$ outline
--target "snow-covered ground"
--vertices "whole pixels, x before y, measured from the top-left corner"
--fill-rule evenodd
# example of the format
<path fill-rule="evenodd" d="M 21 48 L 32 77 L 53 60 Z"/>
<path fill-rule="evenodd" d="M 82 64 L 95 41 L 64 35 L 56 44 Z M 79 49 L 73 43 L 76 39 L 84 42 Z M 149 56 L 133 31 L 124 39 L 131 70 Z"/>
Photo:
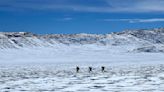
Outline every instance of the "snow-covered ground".
<path fill-rule="evenodd" d="M 164 92 L 164 38 L 163 40 L 164 32 L 164 28 L 162 29 L 144 30 L 128 31 L 102 35 L 102 34 L 97 35 L 95 34 L 71 34 L 61 35 L 57 34 L 47 35 L 38 35 L 30 33 L 23 32 L 5 33 L 4 32 L 0 33 L 0 92 L 63 92 Z M 101 66 L 105 66 L 106 72 L 101 73 Z M 80 72 L 76 73 L 75 67 L 80 66 Z M 93 72 L 89 73 L 88 68 L 89 66 L 93 67 Z"/>
<path fill-rule="evenodd" d="M 164 62 L 161 60 L 164 60 L 164 56 L 163 53 L 145 53 L 125 52 L 123 48 L 131 48 L 129 47 L 110 47 L 98 46 L 96 47 L 92 46 L 74 46 L 70 47 L 63 47 L 63 49 L 44 48 L 22 49 L 11 49 L 1 50 L 0 57 L 1 58 L 0 63 L 1 64 L 0 69 L 0 92 L 60 92 L 164 92 Z M 102 73 L 101 70 L 101 66 L 106 66 L 106 72 Z M 88 69 L 89 65 L 93 67 L 93 72 L 89 73 Z M 76 73 L 75 67 L 80 66 L 80 72 Z"/>
<path fill-rule="evenodd" d="M 141 63 L 141 64 L 146 63 L 152 63 L 159 64 L 164 63 L 162 60 L 164 60 L 164 54 L 162 53 L 146 53 L 142 52 L 142 53 L 131 52 L 127 52 L 127 48 L 128 49 L 132 48 L 132 46 L 112 46 L 97 46 L 93 45 L 75 46 L 67 46 L 61 45 L 61 46 L 54 48 L 32 48 L 16 49 L 12 49 L 0 50 L 0 63 L 3 64 L 36 64 L 49 64 L 47 63 L 61 64 L 59 63 L 69 64 L 71 63 L 76 65 L 80 64 L 105 63 L 114 64 L 118 64 Z"/>
<path fill-rule="evenodd" d="M 106 72 L 102 73 L 98 64 L 97 63 L 94 67 L 93 72 L 89 73 L 88 74 L 87 66 L 81 66 L 81 69 L 79 73 L 76 73 L 75 70 L 74 65 L 21 65 L 1 66 L 0 71 L 0 91 L 3 92 L 163 92 L 164 90 L 164 65 L 160 64 L 161 65 L 136 65 L 112 66 L 110 63 L 105 65 L 106 67 Z"/>

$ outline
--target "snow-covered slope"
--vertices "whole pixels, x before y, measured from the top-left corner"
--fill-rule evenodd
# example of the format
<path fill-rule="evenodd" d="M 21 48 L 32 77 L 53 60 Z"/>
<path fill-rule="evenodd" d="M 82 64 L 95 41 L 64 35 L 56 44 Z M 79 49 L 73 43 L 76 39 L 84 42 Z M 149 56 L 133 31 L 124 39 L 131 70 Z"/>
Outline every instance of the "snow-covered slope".
<path fill-rule="evenodd" d="M 110 63 L 114 64 L 114 63 L 118 64 L 123 63 L 123 64 L 130 63 L 164 63 L 160 60 L 163 60 L 164 58 L 163 54 L 164 50 L 164 28 L 160 28 L 162 29 L 140 30 L 130 30 L 108 34 L 59 34 L 39 35 L 35 34 L 26 32 L 1 32 L 0 35 L 0 63 L 2 64 L 7 63 L 11 64 L 12 63 L 46 63 L 72 63 L 76 64 L 81 63 L 92 63 L 90 64 L 97 63 Z"/>
<path fill-rule="evenodd" d="M 39 35 L 26 32 L 1 32 L 0 35 L 0 49 L 12 49 L 31 48 L 38 48 L 42 47 L 47 48 L 48 47 L 54 48 L 59 47 L 64 48 L 61 46 L 69 46 L 67 47 L 76 46 L 86 46 L 91 45 L 95 47 L 99 46 L 110 47 L 118 47 L 125 50 L 127 52 L 131 51 L 140 52 L 163 52 L 164 50 L 164 28 L 159 28 L 161 29 L 157 29 L 143 30 L 145 29 L 139 30 L 130 30 L 108 34 L 63 34 L 59 34 Z"/>
<path fill-rule="evenodd" d="M 1 32 L 0 35 L 0 92 L 20 92 L 24 91 L 29 92 L 37 92 L 44 91 L 48 92 L 52 91 L 59 92 L 83 92 L 81 91 L 90 92 L 153 92 L 164 92 L 164 53 L 162 53 L 164 50 L 164 29 L 160 29 L 142 30 L 128 30 L 126 31 L 108 34 L 69 34 L 63 35 L 59 34 L 43 35 L 38 35 L 30 33 L 24 32 L 7 32 L 9 33 Z M 76 73 L 75 67 L 77 66 L 81 67 L 79 73 Z M 88 66 L 94 67 L 92 72 L 88 72 Z M 101 66 L 105 66 L 105 72 L 101 72 Z"/>

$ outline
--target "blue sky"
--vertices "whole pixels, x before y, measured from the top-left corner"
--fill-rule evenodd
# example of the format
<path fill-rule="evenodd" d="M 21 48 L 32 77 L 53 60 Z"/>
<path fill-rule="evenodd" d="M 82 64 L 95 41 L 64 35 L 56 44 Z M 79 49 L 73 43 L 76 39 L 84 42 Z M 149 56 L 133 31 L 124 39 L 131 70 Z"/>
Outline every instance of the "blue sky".
<path fill-rule="evenodd" d="M 107 33 L 125 30 L 128 29 L 138 29 L 157 28 L 164 27 L 164 0 L 0 0 L 0 31 L 6 31 L 4 32 L 15 31 L 25 31 L 42 34 L 59 33 L 63 34 L 72 33 L 103 33 L 101 34 Z"/>

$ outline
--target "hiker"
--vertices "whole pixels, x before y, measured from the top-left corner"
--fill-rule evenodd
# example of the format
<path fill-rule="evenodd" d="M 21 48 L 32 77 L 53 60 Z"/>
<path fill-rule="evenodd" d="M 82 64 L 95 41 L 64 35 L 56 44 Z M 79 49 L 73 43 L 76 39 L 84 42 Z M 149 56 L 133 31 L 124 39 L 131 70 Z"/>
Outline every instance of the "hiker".
<path fill-rule="evenodd" d="M 102 73 L 103 72 L 105 72 L 105 67 L 103 65 L 101 68 Z"/>
<path fill-rule="evenodd" d="M 92 67 L 89 67 L 89 72 L 92 72 Z"/>
<path fill-rule="evenodd" d="M 79 73 L 80 68 L 77 66 L 76 68 L 76 72 Z"/>

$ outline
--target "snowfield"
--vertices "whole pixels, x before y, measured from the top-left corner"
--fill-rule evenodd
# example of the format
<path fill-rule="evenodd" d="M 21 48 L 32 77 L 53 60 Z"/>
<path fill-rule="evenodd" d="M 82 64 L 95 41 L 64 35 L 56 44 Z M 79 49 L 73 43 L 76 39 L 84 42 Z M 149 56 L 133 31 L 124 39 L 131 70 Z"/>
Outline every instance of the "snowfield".
<path fill-rule="evenodd" d="M 163 92 L 164 90 L 164 65 L 135 65 L 113 66 L 109 65 L 111 64 L 106 64 L 106 72 L 102 73 L 100 70 L 100 66 L 99 68 L 97 64 L 96 66 L 95 64 L 93 72 L 89 73 L 86 66 L 81 66 L 81 71 L 78 73 L 76 73 L 74 67 L 71 65 L 57 65 L 59 66 L 51 65 L 21 65 L 23 66 L 18 65 L 12 66 L 14 65 L 8 66 L 1 66 L 0 71 L 0 88 L 1 92 Z"/>
<path fill-rule="evenodd" d="M 161 29 L 143 30 L 125 31 L 116 33 L 106 34 L 66 34 L 38 35 L 30 33 L 24 32 L 0 32 L 0 92 L 164 92 L 164 37 L 164 28 Z M 80 72 L 76 74 L 76 66 L 80 66 Z M 89 66 L 93 67 L 93 71 L 89 73 L 88 68 Z M 101 66 L 105 66 L 105 72 L 101 72 Z"/>
<path fill-rule="evenodd" d="M 0 92 L 164 92 L 164 62 L 161 60 L 164 60 L 164 56 L 163 53 L 132 53 L 118 52 L 116 51 L 120 49 L 108 49 L 103 47 L 93 48 L 91 49 L 88 45 L 87 48 L 83 47 L 84 48 L 78 47 L 67 48 L 60 50 L 54 50 L 49 48 L 47 49 L 36 49 L 31 50 L 27 49 L 15 50 L 2 50 L 0 57 L 1 57 L 0 64 L 1 62 L 0 71 Z M 106 66 L 106 72 L 102 73 L 101 70 L 101 66 Z M 89 73 L 88 69 L 89 65 L 93 67 L 93 72 Z M 80 72 L 76 73 L 75 67 L 80 66 Z M 114 50 L 117 52 L 112 51 Z"/>

